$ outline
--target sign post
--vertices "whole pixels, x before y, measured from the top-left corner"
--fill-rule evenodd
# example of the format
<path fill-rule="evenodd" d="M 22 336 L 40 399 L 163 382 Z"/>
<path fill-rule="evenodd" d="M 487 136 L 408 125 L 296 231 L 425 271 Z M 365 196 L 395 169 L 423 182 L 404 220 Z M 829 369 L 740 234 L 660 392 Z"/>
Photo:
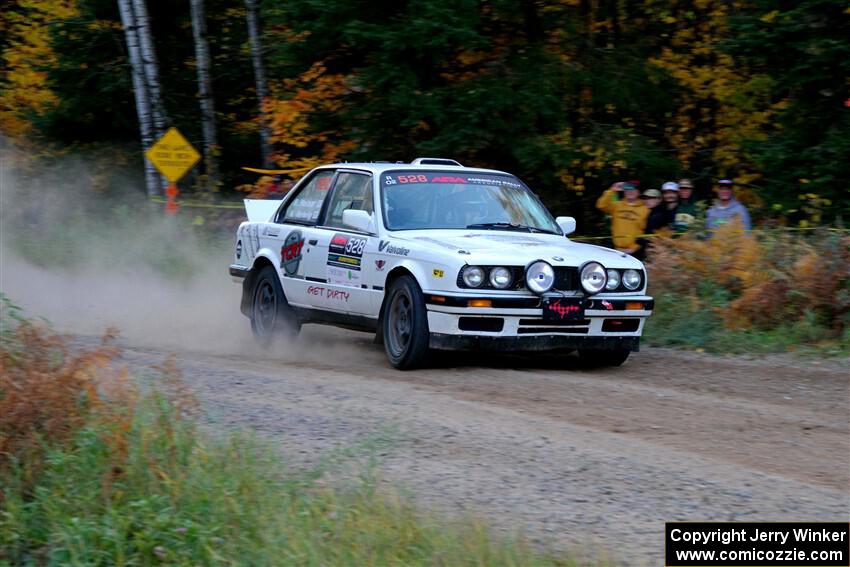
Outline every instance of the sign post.
<path fill-rule="evenodd" d="M 178 130 L 172 127 L 155 143 L 144 153 L 146 157 L 169 182 L 168 186 L 165 191 L 166 199 L 165 213 L 171 215 L 176 213 L 179 207 L 176 202 L 176 198 L 179 192 L 176 183 L 182 177 L 199 161 L 200 155 Z"/>

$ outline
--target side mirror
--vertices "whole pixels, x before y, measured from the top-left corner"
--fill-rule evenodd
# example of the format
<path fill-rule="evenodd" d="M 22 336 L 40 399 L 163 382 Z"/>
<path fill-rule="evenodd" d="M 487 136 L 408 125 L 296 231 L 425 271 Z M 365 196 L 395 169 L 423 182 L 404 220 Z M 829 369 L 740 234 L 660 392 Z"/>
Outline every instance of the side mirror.
<path fill-rule="evenodd" d="M 363 232 L 374 232 L 374 229 L 372 221 L 372 214 L 362 210 L 348 209 L 343 211 L 342 218 L 342 222 L 344 225 Z"/>
<path fill-rule="evenodd" d="M 560 216 L 556 218 L 556 222 L 563 231 L 566 236 L 574 232 L 576 228 L 576 221 L 574 217 Z"/>

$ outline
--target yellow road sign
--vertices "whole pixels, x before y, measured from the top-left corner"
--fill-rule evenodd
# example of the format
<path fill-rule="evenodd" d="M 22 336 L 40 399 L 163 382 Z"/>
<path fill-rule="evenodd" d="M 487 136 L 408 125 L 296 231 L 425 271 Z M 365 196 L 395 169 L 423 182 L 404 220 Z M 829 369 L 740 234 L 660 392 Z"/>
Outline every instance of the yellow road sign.
<path fill-rule="evenodd" d="M 144 153 L 147 158 L 169 182 L 175 183 L 195 165 L 201 157 L 198 153 L 176 128 L 172 127 L 154 144 Z"/>

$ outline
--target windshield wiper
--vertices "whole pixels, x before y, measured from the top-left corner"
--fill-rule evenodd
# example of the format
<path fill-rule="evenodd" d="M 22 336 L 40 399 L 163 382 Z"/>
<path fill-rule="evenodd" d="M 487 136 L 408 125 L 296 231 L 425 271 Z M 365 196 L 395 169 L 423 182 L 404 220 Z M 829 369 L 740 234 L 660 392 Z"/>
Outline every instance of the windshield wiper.
<path fill-rule="evenodd" d="M 534 233 L 557 234 L 556 232 L 531 226 L 507 222 L 493 222 L 489 223 L 481 223 L 471 224 L 466 227 L 468 229 L 499 229 L 525 231 Z"/>

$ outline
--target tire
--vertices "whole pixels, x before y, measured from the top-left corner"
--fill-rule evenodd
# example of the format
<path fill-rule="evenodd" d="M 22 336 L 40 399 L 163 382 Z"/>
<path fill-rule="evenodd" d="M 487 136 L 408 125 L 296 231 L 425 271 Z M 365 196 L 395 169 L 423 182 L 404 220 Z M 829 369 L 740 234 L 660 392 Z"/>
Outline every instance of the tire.
<path fill-rule="evenodd" d="M 300 324 L 295 314 L 289 306 L 284 295 L 276 270 L 271 266 L 267 265 L 260 270 L 255 281 L 252 293 L 250 316 L 251 328 L 255 337 L 261 345 L 268 346 L 276 335 L 280 335 L 290 338 L 296 337 L 300 330 Z"/>
<path fill-rule="evenodd" d="M 583 367 L 589 368 L 621 366 L 629 357 L 630 351 L 626 349 L 598 350 L 592 349 L 579 349 L 578 354 Z"/>
<path fill-rule="evenodd" d="M 406 370 L 424 366 L 429 350 L 429 332 L 427 318 L 427 311 L 422 293 L 413 276 L 403 275 L 393 282 L 386 299 L 381 322 L 383 342 L 387 358 L 392 366 L 401 370 Z"/>

